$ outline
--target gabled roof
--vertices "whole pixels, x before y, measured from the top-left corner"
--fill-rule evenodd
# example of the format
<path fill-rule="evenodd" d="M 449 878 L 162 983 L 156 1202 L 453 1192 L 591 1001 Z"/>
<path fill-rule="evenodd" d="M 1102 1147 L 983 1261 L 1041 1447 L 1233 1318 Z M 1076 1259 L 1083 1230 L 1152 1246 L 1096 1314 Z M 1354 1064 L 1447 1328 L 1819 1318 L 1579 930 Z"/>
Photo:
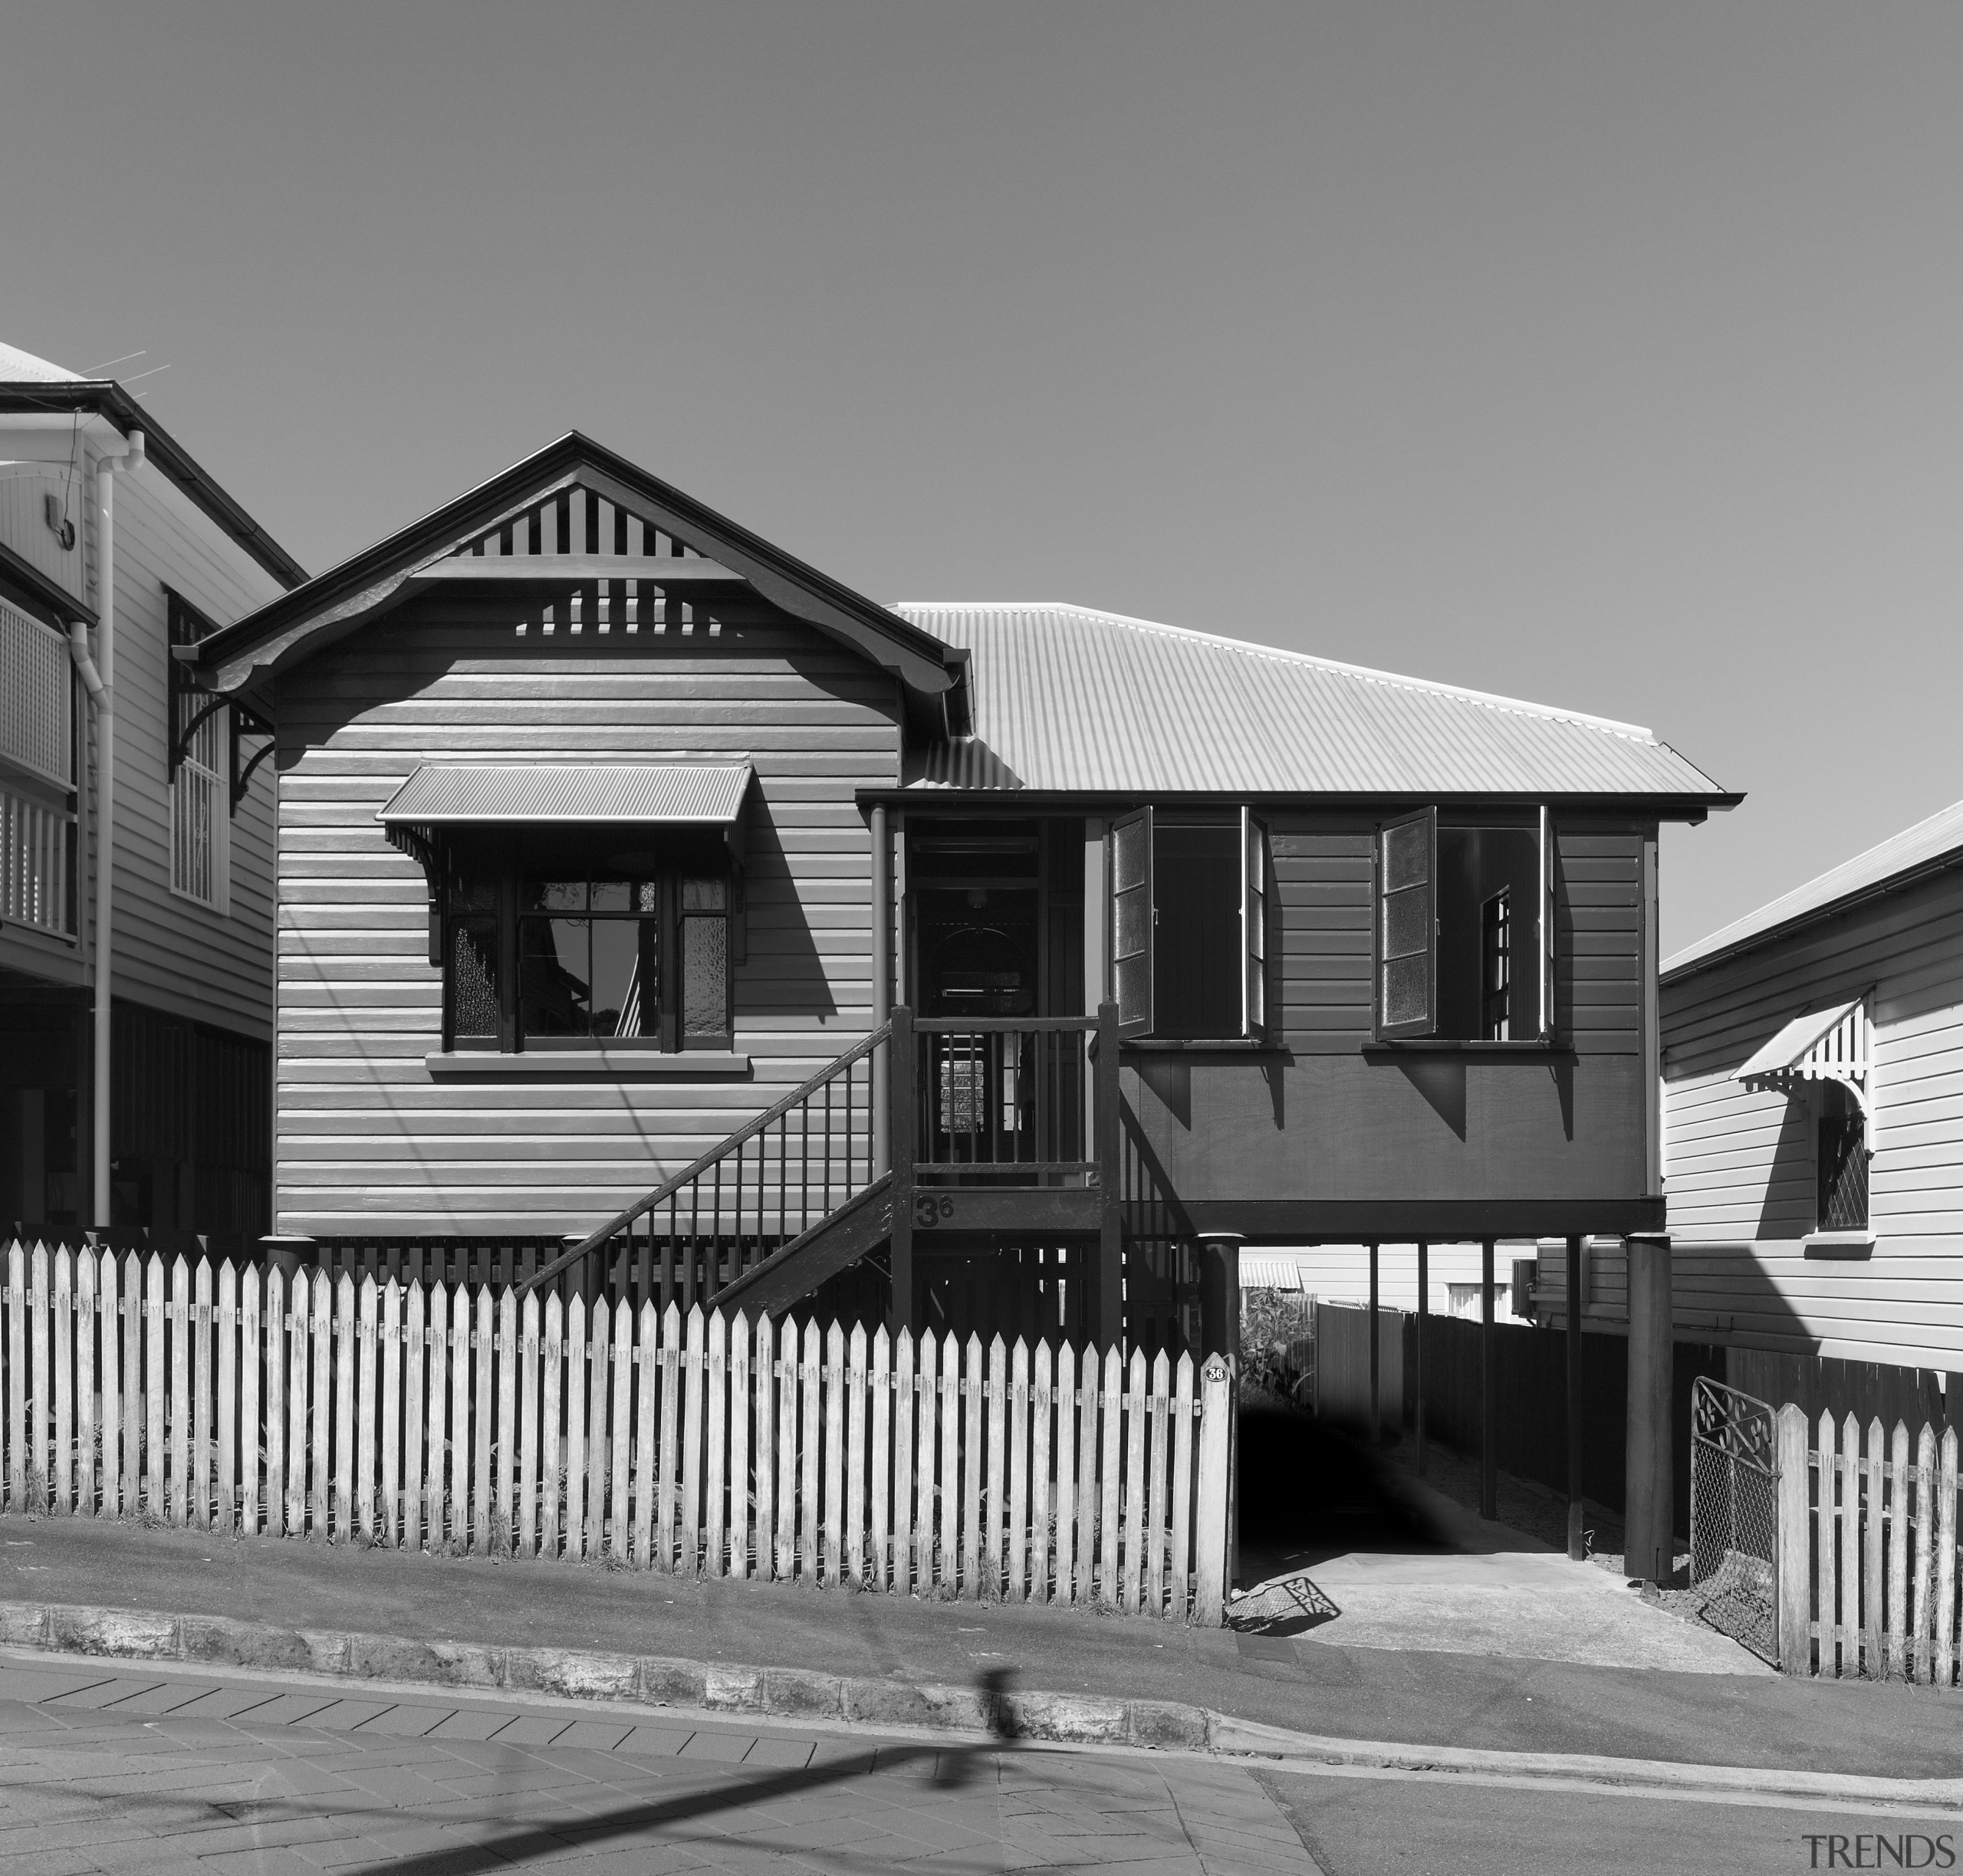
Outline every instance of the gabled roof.
<path fill-rule="evenodd" d="M 1672 955 L 1661 966 L 1665 979 L 1699 968 L 1845 908 L 1855 901 L 1905 886 L 1931 872 L 1963 861 L 1963 802 L 1958 802 L 1878 844 Z"/>
<path fill-rule="evenodd" d="M 925 749 L 913 758 L 908 784 L 922 789 L 1441 798 L 1642 797 L 1659 811 L 1697 813 L 1738 800 L 1644 728 L 1074 606 L 903 604 L 896 611 L 969 653 L 973 735 Z"/>
<path fill-rule="evenodd" d="M 489 481 L 201 642 L 196 660 L 204 684 L 225 693 L 250 689 L 376 617 L 409 596 L 416 581 L 495 527 L 557 491 L 580 488 L 642 520 L 755 588 L 771 602 L 896 675 L 914 695 L 941 703 L 960 682 L 962 659 L 935 639 L 578 432 L 571 432 Z M 468 573 L 481 566 L 489 579 L 512 564 L 492 559 L 442 571 Z M 677 560 L 678 577 L 691 563 Z"/>
<path fill-rule="evenodd" d="M 304 570 L 122 386 L 111 379 L 87 379 L 34 355 L 0 342 L 0 412 L 100 416 L 126 437 L 135 429 L 145 432 L 146 460 L 179 486 L 196 506 L 283 586 L 295 587 L 306 579 Z"/>

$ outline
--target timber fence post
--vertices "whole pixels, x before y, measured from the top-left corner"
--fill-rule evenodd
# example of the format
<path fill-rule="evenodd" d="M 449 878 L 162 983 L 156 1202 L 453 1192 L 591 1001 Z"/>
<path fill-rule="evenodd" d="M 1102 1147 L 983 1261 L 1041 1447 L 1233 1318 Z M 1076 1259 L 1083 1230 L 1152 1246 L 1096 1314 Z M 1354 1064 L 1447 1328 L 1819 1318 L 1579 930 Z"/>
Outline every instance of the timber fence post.
<path fill-rule="evenodd" d="M 1228 1563 L 1229 1465 L 1231 1456 L 1231 1423 L 1234 1405 L 1231 1372 L 1224 1358 L 1217 1354 L 1208 1357 L 1202 1373 L 1194 1621 L 1200 1626 L 1218 1627 L 1222 1625 Z"/>
<path fill-rule="evenodd" d="M 1807 1418 L 1800 1407 L 1790 1403 L 1780 1408 L 1776 1424 L 1778 1474 L 1775 1569 L 1777 1605 L 1776 1652 L 1781 1672 L 1803 1677 L 1813 1671 L 1810 1627 L 1812 1582 Z"/>

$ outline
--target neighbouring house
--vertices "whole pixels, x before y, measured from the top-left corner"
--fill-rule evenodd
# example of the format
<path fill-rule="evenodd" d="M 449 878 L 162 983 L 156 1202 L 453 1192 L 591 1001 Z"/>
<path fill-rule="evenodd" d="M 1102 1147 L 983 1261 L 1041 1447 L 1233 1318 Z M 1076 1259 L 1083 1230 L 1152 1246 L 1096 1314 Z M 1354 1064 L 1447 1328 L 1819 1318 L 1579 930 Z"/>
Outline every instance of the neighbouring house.
<path fill-rule="evenodd" d="M 1656 830 L 1737 800 L 1646 729 L 1065 605 L 877 604 L 577 434 L 185 651 L 197 684 L 275 728 L 279 902 L 275 1207 L 281 1234 L 373 1247 L 525 1240 L 531 1272 L 564 1235 L 636 1293 L 778 1309 L 813 1296 L 897 1322 L 1183 1345 L 1207 1338 L 1208 1246 L 1626 1233 L 1664 1224 L 1656 1067 Z"/>
<path fill-rule="evenodd" d="M 242 705 L 191 692 L 172 653 L 300 583 L 303 572 L 119 383 L 77 375 L 0 344 L 0 1227 L 61 1236 L 106 1226 L 255 1235 L 265 1229 L 269 1207 L 273 822 L 268 728 Z"/>
<path fill-rule="evenodd" d="M 1667 1188 L 1679 1332 L 1731 1346 L 1945 1373 L 1963 1368 L 1963 804 L 1959 803 L 1823 874 L 1669 958 L 1661 977 Z"/>

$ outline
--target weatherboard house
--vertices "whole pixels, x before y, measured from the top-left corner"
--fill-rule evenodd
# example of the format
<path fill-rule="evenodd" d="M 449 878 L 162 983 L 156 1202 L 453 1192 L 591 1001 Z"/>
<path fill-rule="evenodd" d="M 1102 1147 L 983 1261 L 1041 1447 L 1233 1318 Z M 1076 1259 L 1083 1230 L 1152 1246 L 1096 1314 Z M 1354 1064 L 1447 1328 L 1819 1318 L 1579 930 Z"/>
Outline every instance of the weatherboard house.
<path fill-rule="evenodd" d="M 1678 1313 L 1688 1334 L 1738 1348 L 1948 1375 L 1951 1417 L 1963 1357 L 1963 1287 L 1956 1260 L 1963 1228 L 1963 803 L 1947 808 L 1790 891 L 1668 959 L 1661 979 L 1669 1224 L 1675 1243 Z"/>
<path fill-rule="evenodd" d="M 891 1321 L 1184 1345 L 1207 1336 L 1208 1244 L 1623 1234 L 1662 1227 L 1655 882 L 1657 830 L 1735 800 L 1646 730 L 1064 605 L 878 605 L 577 434 L 179 653 L 191 682 L 272 725 L 277 743 L 276 1230 L 314 1241 L 560 1243 L 630 1286 L 774 1311 L 812 1299 Z"/>

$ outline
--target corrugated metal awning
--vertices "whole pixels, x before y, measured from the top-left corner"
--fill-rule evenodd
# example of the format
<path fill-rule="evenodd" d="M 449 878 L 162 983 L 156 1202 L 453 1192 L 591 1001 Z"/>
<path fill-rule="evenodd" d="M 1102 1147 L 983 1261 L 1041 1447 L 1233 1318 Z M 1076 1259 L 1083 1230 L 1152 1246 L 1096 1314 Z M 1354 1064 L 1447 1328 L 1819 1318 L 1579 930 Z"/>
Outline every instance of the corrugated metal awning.
<path fill-rule="evenodd" d="M 1731 1079 L 1743 1081 L 1798 1070 L 1812 1066 L 1807 1060 L 1820 1044 L 1846 1025 L 1849 1030 L 1848 1043 L 1858 1046 L 1858 1063 L 1847 1050 L 1834 1050 L 1837 1066 L 1844 1056 L 1846 1066 L 1864 1070 L 1866 1053 L 1864 1027 L 1856 1021 L 1864 1005 L 1860 999 L 1807 1014 L 1790 1020 L 1738 1070 Z"/>
<path fill-rule="evenodd" d="M 646 764 L 567 765 L 496 764 L 426 765 L 416 771 L 376 816 L 383 823 L 433 826 L 525 823 L 622 823 L 728 826 L 739 818 L 753 772 L 748 764 Z"/>

